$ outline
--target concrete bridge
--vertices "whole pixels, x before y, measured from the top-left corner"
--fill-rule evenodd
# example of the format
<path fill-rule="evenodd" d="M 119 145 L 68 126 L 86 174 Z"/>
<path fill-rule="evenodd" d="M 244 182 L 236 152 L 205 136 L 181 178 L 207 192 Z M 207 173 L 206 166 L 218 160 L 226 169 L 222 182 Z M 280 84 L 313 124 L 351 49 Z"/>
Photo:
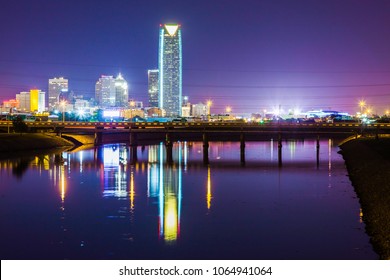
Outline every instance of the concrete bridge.
<path fill-rule="evenodd" d="M 307 137 L 311 135 L 315 137 L 323 135 L 337 135 L 341 137 L 347 137 L 352 135 L 365 133 L 378 135 L 390 133 L 390 123 L 367 124 L 355 123 L 289 123 L 281 122 L 265 123 L 225 122 L 76 122 L 69 121 L 65 122 L 25 122 L 32 132 L 44 131 L 45 132 L 52 131 L 58 133 L 63 133 L 96 134 L 96 144 L 102 143 L 98 135 L 123 133 L 128 134 L 134 133 L 137 134 L 149 134 L 162 133 L 181 134 L 182 137 L 186 134 L 195 134 L 202 135 L 203 133 L 229 136 L 233 137 L 239 133 L 243 133 L 251 138 L 250 135 L 261 135 L 274 137 L 276 135 L 280 135 L 284 138 Z M 0 121 L 0 129 L 6 130 L 8 129 L 12 130 L 12 121 Z"/>
<path fill-rule="evenodd" d="M 72 122 L 67 122 L 26 122 L 31 131 L 49 131 L 56 132 L 59 136 L 63 133 L 73 134 L 89 134 L 94 135 L 95 145 L 100 145 L 106 142 L 104 139 L 110 137 L 110 142 L 125 142 L 130 144 L 132 160 L 137 160 L 137 146 L 146 140 L 155 140 L 164 141 L 166 147 L 167 159 L 168 164 L 173 162 L 172 153 L 173 142 L 176 140 L 194 140 L 203 142 L 203 160 L 205 164 L 209 163 L 208 149 L 209 147 L 209 141 L 240 141 L 240 158 L 241 164 L 245 164 L 245 141 L 256 141 L 274 139 L 278 140 L 278 151 L 279 165 L 282 166 L 282 139 L 297 139 L 312 138 L 317 139 L 317 147 L 316 151 L 317 165 L 319 161 L 320 138 L 329 137 L 337 137 L 343 139 L 350 137 L 360 137 L 361 135 L 368 134 L 378 137 L 383 134 L 390 134 L 390 123 L 371 124 L 353 123 L 296 123 L 276 122 L 263 124 L 259 123 L 231 122 Z M 12 122 L 8 121 L 0 121 L 0 128 L 12 128 Z"/>

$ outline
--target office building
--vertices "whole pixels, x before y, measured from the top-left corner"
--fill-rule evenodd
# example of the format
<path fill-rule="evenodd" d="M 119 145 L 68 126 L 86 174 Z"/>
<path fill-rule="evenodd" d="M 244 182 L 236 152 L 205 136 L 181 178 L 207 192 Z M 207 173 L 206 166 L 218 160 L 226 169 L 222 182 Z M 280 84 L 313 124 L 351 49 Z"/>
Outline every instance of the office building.
<path fill-rule="evenodd" d="M 129 98 L 128 84 L 121 74 L 119 74 L 115 80 L 115 106 L 120 107 L 128 107 L 129 103 L 128 96 Z"/>
<path fill-rule="evenodd" d="M 59 97 L 62 91 L 67 91 L 68 89 L 68 79 L 66 79 L 62 77 L 58 78 L 49 79 L 48 94 L 48 104 L 49 110 L 51 110 L 55 108 L 59 101 Z"/>
<path fill-rule="evenodd" d="M 18 107 L 17 108 L 22 111 L 26 112 L 30 110 L 30 92 L 21 92 L 18 94 L 16 94 L 16 98 L 18 105 Z"/>
<path fill-rule="evenodd" d="M 159 43 L 159 107 L 165 110 L 167 116 L 181 116 L 182 96 L 182 51 L 181 30 L 181 26 L 177 24 L 160 24 Z"/>
<path fill-rule="evenodd" d="M 18 94 L 16 94 L 16 100 L 18 105 L 18 109 L 25 112 L 44 112 L 45 110 L 45 92 L 42 91 L 38 89 L 33 89 L 28 92 L 21 92 Z"/>
<path fill-rule="evenodd" d="M 75 96 L 74 92 L 67 89 L 62 89 L 58 98 L 58 102 L 60 103 L 62 102 L 66 102 L 70 104 L 73 104 L 75 100 Z"/>
<path fill-rule="evenodd" d="M 31 90 L 30 91 L 30 112 L 38 112 L 40 113 L 45 111 L 45 92 L 42 91 L 38 89 L 33 89 Z"/>
<path fill-rule="evenodd" d="M 190 104 L 188 96 L 183 96 L 182 112 L 181 116 L 184 117 L 190 117 L 191 115 L 191 102 Z"/>
<path fill-rule="evenodd" d="M 96 83 L 95 86 L 95 95 L 96 101 L 99 106 L 103 108 L 107 107 L 111 107 L 115 106 L 116 91 L 115 90 L 115 80 L 112 76 L 108 76 L 102 75 Z"/>
<path fill-rule="evenodd" d="M 206 105 L 202 103 L 197 103 L 199 104 L 193 104 L 192 107 L 192 116 L 197 117 L 207 116 L 208 110 Z"/>
<path fill-rule="evenodd" d="M 154 70 L 148 70 L 148 95 L 149 107 L 158 107 L 159 105 L 159 70 L 157 69 Z"/>

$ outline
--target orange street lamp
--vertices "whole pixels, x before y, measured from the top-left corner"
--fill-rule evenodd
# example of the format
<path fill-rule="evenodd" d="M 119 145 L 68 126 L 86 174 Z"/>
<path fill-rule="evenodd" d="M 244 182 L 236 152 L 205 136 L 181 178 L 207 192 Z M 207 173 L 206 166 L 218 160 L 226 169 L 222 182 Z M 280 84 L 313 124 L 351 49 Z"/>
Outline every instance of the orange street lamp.
<path fill-rule="evenodd" d="M 359 103 L 360 109 L 360 113 L 363 114 L 363 110 L 366 105 L 366 104 L 365 100 L 360 100 Z"/>
<path fill-rule="evenodd" d="M 211 114 L 211 110 L 212 102 L 211 100 L 207 100 L 206 105 L 207 103 L 207 114 L 210 115 Z"/>
<path fill-rule="evenodd" d="M 227 106 L 226 109 L 226 113 L 228 113 L 229 114 L 232 110 L 233 109 L 229 106 Z"/>

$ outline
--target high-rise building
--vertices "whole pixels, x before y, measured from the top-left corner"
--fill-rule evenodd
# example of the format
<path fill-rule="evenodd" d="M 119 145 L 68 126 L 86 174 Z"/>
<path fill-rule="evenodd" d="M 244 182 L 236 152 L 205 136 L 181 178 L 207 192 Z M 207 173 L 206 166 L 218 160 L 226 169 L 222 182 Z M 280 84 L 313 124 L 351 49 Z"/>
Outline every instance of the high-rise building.
<path fill-rule="evenodd" d="M 191 103 L 189 101 L 188 96 L 183 96 L 182 112 L 181 116 L 184 117 L 190 117 L 191 115 Z"/>
<path fill-rule="evenodd" d="M 69 104 L 73 104 L 74 102 L 75 96 L 74 92 L 67 89 L 63 89 L 60 94 L 58 100 L 59 98 L 59 103 L 63 102 L 64 101 L 68 103 Z"/>
<path fill-rule="evenodd" d="M 23 110 L 21 111 L 38 112 L 44 112 L 45 110 L 45 92 L 42 91 L 38 89 L 33 89 L 28 92 L 21 92 L 18 94 L 16 94 L 16 99 L 18 103 L 18 109 Z"/>
<path fill-rule="evenodd" d="M 31 89 L 30 92 L 30 111 L 33 112 L 44 112 L 45 110 L 45 92 L 42 91 L 38 89 Z"/>
<path fill-rule="evenodd" d="M 207 105 L 206 105 L 202 103 L 197 103 L 199 104 L 193 104 L 192 107 L 192 116 L 196 117 L 207 116 L 208 111 L 207 109 Z"/>
<path fill-rule="evenodd" d="M 160 25 L 159 44 L 159 107 L 165 110 L 167 116 L 181 116 L 182 94 L 182 51 L 181 30 L 181 26 L 177 24 L 165 24 Z"/>
<path fill-rule="evenodd" d="M 115 106 L 115 99 L 116 95 L 115 88 L 115 80 L 112 76 L 108 76 L 102 75 L 96 83 L 95 86 L 95 97 L 97 102 L 100 107 L 110 107 Z"/>
<path fill-rule="evenodd" d="M 49 110 L 51 110 L 56 107 L 59 101 L 59 97 L 62 91 L 67 90 L 68 90 L 68 79 L 65 79 L 62 77 L 58 78 L 49 79 L 48 94 L 48 102 Z"/>
<path fill-rule="evenodd" d="M 128 84 L 121 74 L 119 74 L 115 80 L 115 106 L 120 107 L 128 107 L 129 100 L 128 99 L 129 94 L 128 89 Z"/>
<path fill-rule="evenodd" d="M 18 94 L 16 94 L 16 99 L 18 103 L 18 107 L 17 108 L 22 111 L 29 111 L 30 109 L 30 92 L 21 92 Z"/>
<path fill-rule="evenodd" d="M 157 69 L 153 69 L 155 70 L 148 70 L 148 95 L 149 107 L 159 107 L 159 70 Z"/>

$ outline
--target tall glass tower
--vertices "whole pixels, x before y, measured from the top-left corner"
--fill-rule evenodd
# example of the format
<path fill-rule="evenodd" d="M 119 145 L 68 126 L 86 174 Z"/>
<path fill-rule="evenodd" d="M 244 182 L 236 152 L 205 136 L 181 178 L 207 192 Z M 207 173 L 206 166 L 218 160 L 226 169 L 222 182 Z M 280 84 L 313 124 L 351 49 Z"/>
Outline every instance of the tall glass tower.
<path fill-rule="evenodd" d="M 165 110 L 166 116 L 181 116 L 182 94 L 182 51 L 181 30 L 181 26 L 178 24 L 160 24 L 159 47 L 159 107 Z"/>
<path fill-rule="evenodd" d="M 96 83 L 95 86 L 95 98 L 99 106 L 103 108 L 116 106 L 115 105 L 115 99 L 116 95 L 115 86 L 115 79 L 111 76 L 102 75 Z"/>
<path fill-rule="evenodd" d="M 119 74 L 115 80 L 115 106 L 120 107 L 128 107 L 129 103 L 128 99 L 129 91 L 128 84 L 121 74 L 119 72 Z"/>
<path fill-rule="evenodd" d="M 148 70 L 148 88 L 149 106 L 152 107 L 159 107 L 159 70 Z"/>

